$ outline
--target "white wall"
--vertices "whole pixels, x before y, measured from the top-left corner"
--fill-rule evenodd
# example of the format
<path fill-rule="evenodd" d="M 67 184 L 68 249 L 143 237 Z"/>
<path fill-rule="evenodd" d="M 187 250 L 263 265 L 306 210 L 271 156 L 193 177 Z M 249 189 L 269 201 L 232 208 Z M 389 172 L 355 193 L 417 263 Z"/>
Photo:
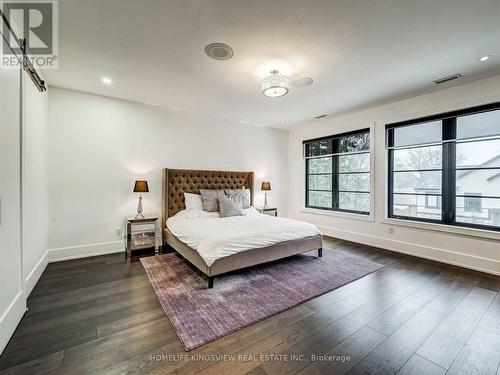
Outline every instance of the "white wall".
<path fill-rule="evenodd" d="M 50 214 L 49 235 L 50 258 L 55 260 L 122 250 L 120 240 L 115 231 L 123 226 L 124 216 L 136 214 L 137 195 L 132 192 L 134 179 L 145 179 L 149 181 L 150 192 L 143 197 L 144 210 L 146 214 L 161 214 L 161 168 L 174 168 L 228 170 L 255 170 L 256 203 L 260 204 L 264 198 L 258 188 L 262 179 L 270 180 L 273 188 L 270 197 L 270 204 L 278 207 L 282 215 L 287 209 L 288 156 L 288 132 L 280 130 L 241 124 L 218 118 L 207 118 L 191 112 L 169 110 L 151 106 L 51 87 L 49 98 L 49 210 Z"/>
<path fill-rule="evenodd" d="M 289 216 L 316 224 L 324 233 L 349 240 L 446 262 L 493 273 L 500 274 L 500 234 L 490 233 L 488 239 L 476 237 L 482 233 L 475 230 L 459 230 L 452 234 L 441 231 L 443 226 L 422 225 L 417 228 L 398 224 L 394 221 L 386 220 L 386 175 L 385 128 L 386 124 L 483 104 L 500 101 L 500 75 L 486 79 L 366 110 L 298 125 L 290 132 L 289 161 L 290 176 L 289 207 Z M 373 221 L 357 220 L 348 215 L 329 215 L 314 213 L 304 209 L 304 176 L 305 170 L 302 149 L 303 140 L 374 125 L 374 146 L 375 168 L 372 174 L 375 178 L 375 196 Z"/>
<path fill-rule="evenodd" d="M 27 75 L 23 74 L 24 79 L 23 102 L 23 153 L 22 157 L 23 171 L 23 188 L 22 192 L 23 206 L 23 276 L 26 281 L 26 292 L 28 296 L 48 263 L 47 250 L 48 226 L 48 170 L 47 166 L 48 156 L 48 92 L 40 93 Z"/>

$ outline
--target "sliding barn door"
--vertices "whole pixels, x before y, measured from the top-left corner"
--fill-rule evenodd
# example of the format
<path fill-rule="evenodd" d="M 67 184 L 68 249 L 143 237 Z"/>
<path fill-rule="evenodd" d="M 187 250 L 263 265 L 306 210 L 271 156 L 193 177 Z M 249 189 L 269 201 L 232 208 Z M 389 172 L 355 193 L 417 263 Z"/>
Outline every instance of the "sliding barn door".
<path fill-rule="evenodd" d="M 21 248 L 21 145 L 21 69 L 8 70 L 0 68 L 0 353 L 1 353 L 20 320 L 25 312 L 26 300 L 23 290 Z M 0 42 L 2 41 L 0 33 Z"/>

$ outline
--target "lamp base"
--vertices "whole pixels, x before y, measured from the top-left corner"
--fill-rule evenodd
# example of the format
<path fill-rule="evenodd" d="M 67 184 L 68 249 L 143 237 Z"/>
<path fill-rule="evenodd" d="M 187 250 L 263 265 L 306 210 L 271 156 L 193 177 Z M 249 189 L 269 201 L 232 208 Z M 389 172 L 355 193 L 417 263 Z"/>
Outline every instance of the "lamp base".
<path fill-rule="evenodd" d="M 267 196 L 267 192 L 265 192 L 264 207 L 262 208 L 267 209 L 268 207 Z"/>
<path fill-rule="evenodd" d="M 136 213 L 135 219 L 144 219 L 145 217 L 142 212 L 143 212 L 142 205 L 142 195 L 139 196 L 139 201 L 137 211 L 137 215 Z"/>

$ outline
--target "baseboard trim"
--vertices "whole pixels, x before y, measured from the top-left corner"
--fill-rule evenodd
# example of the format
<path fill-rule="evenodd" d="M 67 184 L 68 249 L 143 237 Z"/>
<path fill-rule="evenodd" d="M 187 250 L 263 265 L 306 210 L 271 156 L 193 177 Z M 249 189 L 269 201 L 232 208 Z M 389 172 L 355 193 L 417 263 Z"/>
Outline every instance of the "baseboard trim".
<path fill-rule="evenodd" d="M 30 294 L 43 273 L 49 262 L 49 254 L 46 250 L 38 262 L 26 278 L 26 295 L 28 298 Z"/>
<path fill-rule="evenodd" d="M 390 239 L 349 231 L 337 229 L 325 226 L 317 225 L 318 228 L 326 235 L 349 241 L 355 242 L 388 250 L 422 258 L 465 268 L 500 276 L 500 261 L 492 259 L 465 254 L 438 248 L 419 245 L 407 242 Z"/>
<path fill-rule="evenodd" d="M 123 252 L 124 250 L 122 241 L 114 241 L 110 242 L 97 243 L 77 246 L 61 248 L 52 249 L 48 250 L 49 256 L 49 262 L 56 262 L 75 259 L 109 254 Z"/>
<path fill-rule="evenodd" d="M 0 353 L 1 355 L 9 341 L 26 311 L 26 299 L 23 291 L 21 289 L 18 293 L 9 306 L 5 311 L 0 318 Z"/>

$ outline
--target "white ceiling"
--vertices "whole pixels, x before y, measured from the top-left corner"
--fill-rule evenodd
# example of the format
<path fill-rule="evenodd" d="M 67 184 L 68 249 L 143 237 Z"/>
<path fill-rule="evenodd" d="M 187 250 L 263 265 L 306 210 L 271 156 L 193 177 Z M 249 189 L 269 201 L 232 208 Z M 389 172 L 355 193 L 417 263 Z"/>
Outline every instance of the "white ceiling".
<path fill-rule="evenodd" d="M 45 72 L 50 85 L 93 93 L 267 126 L 286 127 L 322 114 L 332 115 L 450 86 L 436 86 L 431 80 L 460 72 L 464 77 L 456 84 L 500 73 L 500 0 L 271 0 L 59 0 L 59 69 Z M 292 87 L 289 94 L 281 98 L 267 98 L 260 93 L 260 81 L 273 68 L 291 77 L 310 76 L 315 80 L 312 86 L 301 88 Z M 233 59 L 226 61 L 211 60 L 204 53 L 205 45 L 213 42 L 228 43 L 235 51 Z M 100 81 L 103 76 L 111 77 L 114 83 L 108 87 Z M 488 62 L 479 62 L 477 58 L 489 54 L 494 55 Z"/>

